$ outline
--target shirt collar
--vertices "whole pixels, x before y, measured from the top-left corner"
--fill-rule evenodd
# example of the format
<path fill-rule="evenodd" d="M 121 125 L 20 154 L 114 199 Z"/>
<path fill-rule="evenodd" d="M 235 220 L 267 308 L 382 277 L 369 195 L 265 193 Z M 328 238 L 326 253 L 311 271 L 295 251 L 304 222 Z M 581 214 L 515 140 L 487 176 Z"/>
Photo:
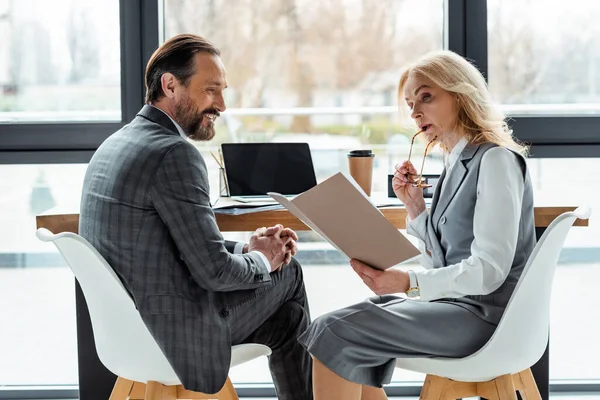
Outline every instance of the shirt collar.
<path fill-rule="evenodd" d="M 462 137 L 452 150 L 445 160 L 445 167 L 449 173 L 450 171 L 458 159 L 460 155 L 465 148 L 468 143 L 467 137 Z"/>
<path fill-rule="evenodd" d="M 151 106 L 164 113 L 172 121 L 181 137 L 185 138 L 183 139 L 188 139 L 188 137 L 181 127 L 176 121 L 171 118 L 171 116 L 161 109 L 153 105 L 151 105 Z"/>

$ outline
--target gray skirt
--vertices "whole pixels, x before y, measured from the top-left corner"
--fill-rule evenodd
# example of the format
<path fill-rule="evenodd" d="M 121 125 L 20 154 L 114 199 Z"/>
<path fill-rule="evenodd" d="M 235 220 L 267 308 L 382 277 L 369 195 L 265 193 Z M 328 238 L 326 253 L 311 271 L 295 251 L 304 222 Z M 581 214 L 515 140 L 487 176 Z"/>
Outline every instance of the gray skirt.
<path fill-rule="evenodd" d="M 390 295 L 373 297 L 362 302 L 324 315 L 316 319 L 298 339 L 310 354 L 338 375 L 350 381 L 369 386 L 379 387 L 390 382 L 395 366 L 395 358 L 420 357 L 445 357 L 460 358 L 474 353 L 488 341 L 496 328 L 494 324 L 485 321 L 454 300 L 426 302 L 410 300 Z"/>

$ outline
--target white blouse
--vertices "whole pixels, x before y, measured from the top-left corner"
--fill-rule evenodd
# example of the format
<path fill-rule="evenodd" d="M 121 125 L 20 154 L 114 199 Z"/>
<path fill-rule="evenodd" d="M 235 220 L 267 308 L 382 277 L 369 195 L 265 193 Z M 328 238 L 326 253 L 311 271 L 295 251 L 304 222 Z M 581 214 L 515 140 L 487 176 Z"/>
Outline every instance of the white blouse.
<path fill-rule="evenodd" d="M 450 297 L 454 298 L 469 295 L 483 295 L 491 293 L 500 287 L 510 272 L 516 249 L 524 188 L 521 168 L 516 155 L 503 147 L 494 147 L 486 152 L 481 160 L 473 222 L 474 238 L 471 247 L 471 256 L 458 263 L 441 268 L 433 269 L 432 257 L 427 254 L 426 246 L 428 234 L 427 209 L 412 221 L 407 219 L 407 233 L 417 237 L 422 255 L 421 264 L 427 270 L 415 271 L 420 292 L 421 299 L 426 301 Z M 467 144 L 467 139 L 462 139 L 454 148 L 445 161 L 447 181 L 457 160 Z M 444 196 L 443 182 L 440 194 Z"/>

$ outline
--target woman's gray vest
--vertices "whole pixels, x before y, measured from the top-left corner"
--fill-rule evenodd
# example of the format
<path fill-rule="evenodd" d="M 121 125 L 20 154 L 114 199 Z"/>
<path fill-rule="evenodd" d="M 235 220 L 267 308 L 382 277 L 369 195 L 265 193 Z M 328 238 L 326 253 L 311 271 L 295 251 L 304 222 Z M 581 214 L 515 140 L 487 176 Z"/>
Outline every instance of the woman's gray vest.
<path fill-rule="evenodd" d="M 468 144 L 462 152 L 447 180 L 445 169 L 440 178 L 432 202 L 431 211 L 427 220 L 429 237 L 434 268 L 440 268 L 457 263 L 471 256 L 471 245 L 474 239 L 473 226 L 474 209 L 477 197 L 477 185 L 481 160 L 485 152 L 498 145 L 488 143 L 478 145 Z M 493 293 L 486 295 L 466 296 L 461 298 L 436 300 L 451 302 L 468 309 L 481 318 L 494 324 L 498 323 L 522 272 L 535 245 L 536 240 L 535 235 L 533 197 L 532 186 L 525 159 L 516 153 L 521 166 L 522 176 L 514 178 L 524 180 L 524 190 L 516 251 L 510 272 L 504 283 Z M 497 223 L 502 225 L 502 216 L 499 214 Z M 440 189 L 444 195 L 440 197 Z"/>

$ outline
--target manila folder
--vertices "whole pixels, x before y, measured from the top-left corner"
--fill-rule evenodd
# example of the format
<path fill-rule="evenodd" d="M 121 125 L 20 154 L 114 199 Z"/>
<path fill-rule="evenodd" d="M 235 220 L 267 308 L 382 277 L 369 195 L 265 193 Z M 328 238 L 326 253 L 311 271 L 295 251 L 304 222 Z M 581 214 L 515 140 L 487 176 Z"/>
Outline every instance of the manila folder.
<path fill-rule="evenodd" d="M 338 173 L 290 201 L 277 193 L 267 193 L 308 226 L 350 259 L 357 259 L 374 268 L 383 270 L 418 256 L 420 252 L 399 230 L 395 228 L 371 202 L 364 192 L 353 180 L 342 173 Z"/>

